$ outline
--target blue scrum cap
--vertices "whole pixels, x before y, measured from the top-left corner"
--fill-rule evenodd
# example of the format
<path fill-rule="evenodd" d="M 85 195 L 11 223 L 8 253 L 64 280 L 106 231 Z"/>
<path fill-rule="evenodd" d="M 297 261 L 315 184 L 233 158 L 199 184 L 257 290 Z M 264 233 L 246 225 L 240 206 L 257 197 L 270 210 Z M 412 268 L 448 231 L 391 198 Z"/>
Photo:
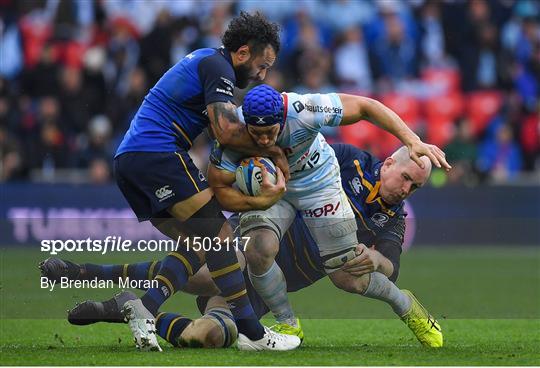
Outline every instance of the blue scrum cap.
<path fill-rule="evenodd" d="M 284 120 L 284 105 L 282 97 L 280 93 L 268 85 L 263 84 L 251 89 L 246 95 L 242 107 L 243 116 L 246 124 L 256 126 L 268 126 L 278 124 L 283 128 Z"/>

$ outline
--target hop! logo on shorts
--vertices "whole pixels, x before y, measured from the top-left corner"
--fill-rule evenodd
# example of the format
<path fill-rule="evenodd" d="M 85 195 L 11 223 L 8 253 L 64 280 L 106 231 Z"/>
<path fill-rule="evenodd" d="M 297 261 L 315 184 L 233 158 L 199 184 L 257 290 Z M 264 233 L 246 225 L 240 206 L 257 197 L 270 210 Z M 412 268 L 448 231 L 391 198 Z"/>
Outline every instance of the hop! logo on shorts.
<path fill-rule="evenodd" d="M 334 215 L 337 211 L 340 206 L 340 201 L 338 201 L 335 205 L 331 203 L 326 204 L 321 207 L 314 209 L 309 209 L 304 211 L 305 218 L 306 217 L 315 217 L 317 218 L 323 216 L 325 217 L 329 215 Z"/>

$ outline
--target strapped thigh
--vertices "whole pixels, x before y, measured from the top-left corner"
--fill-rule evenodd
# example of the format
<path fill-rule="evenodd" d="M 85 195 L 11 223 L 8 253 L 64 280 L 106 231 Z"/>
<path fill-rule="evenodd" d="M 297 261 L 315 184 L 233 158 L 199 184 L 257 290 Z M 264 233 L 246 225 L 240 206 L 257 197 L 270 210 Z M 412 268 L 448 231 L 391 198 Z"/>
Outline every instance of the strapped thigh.
<path fill-rule="evenodd" d="M 273 231 L 279 240 L 281 240 L 283 236 L 294 220 L 296 213 L 296 209 L 291 204 L 284 200 L 280 200 L 267 210 L 257 210 L 245 212 L 240 215 L 240 228 L 241 236 L 244 236 L 251 231 L 259 229 L 267 229 Z"/>

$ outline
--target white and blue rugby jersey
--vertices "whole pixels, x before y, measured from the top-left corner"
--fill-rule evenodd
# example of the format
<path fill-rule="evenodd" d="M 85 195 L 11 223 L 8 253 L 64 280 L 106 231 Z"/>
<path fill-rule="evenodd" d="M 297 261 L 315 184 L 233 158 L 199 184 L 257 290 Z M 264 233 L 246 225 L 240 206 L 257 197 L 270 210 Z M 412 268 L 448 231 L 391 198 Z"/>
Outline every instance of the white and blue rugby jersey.
<path fill-rule="evenodd" d="M 307 94 L 301 95 L 294 93 L 283 93 L 285 107 L 284 111 L 285 123 L 283 128 L 278 137 L 276 144 L 283 149 L 288 159 L 291 174 L 291 178 L 287 186 L 287 196 L 294 196 L 307 191 L 316 191 L 339 179 L 339 167 L 333 150 L 320 132 L 321 128 L 325 126 L 339 126 L 343 116 L 343 107 L 340 99 L 336 93 L 324 94 Z M 231 172 L 235 171 L 239 161 L 246 155 L 229 149 L 224 149 L 222 153 L 212 153 L 213 162 L 217 167 Z M 243 120 L 241 107 L 238 111 L 241 120 Z"/>

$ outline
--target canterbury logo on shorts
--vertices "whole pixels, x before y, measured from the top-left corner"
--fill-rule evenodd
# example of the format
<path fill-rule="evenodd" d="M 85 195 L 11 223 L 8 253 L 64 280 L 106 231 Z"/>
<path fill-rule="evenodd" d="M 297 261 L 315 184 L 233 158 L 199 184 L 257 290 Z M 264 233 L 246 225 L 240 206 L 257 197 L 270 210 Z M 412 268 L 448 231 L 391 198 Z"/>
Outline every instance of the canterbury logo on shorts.
<path fill-rule="evenodd" d="M 174 195 L 173 191 L 170 188 L 169 190 L 169 185 L 166 185 L 156 190 L 155 193 L 156 197 L 160 200 L 160 202 Z"/>

